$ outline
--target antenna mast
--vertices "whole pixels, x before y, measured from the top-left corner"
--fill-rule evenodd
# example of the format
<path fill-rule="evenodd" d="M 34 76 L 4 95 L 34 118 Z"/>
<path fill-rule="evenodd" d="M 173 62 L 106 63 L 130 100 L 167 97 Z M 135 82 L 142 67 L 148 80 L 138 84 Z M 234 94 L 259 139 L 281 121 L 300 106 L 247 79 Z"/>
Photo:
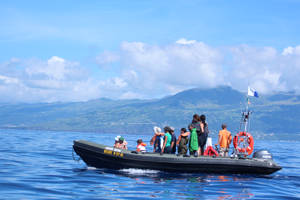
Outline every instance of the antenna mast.
<path fill-rule="evenodd" d="M 249 132 L 250 126 L 250 117 L 251 111 L 249 109 L 249 104 L 250 104 L 249 100 L 249 96 L 247 93 L 246 98 L 246 107 L 244 111 L 243 109 L 241 115 L 242 113 L 240 124 L 240 132 L 250 133 Z M 239 146 L 242 146 L 243 149 L 246 149 L 248 146 L 248 141 L 247 143 L 248 138 L 247 136 L 243 136 L 243 139 L 239 141 Z M 237 153 L 241 156 L 245 157 L 247 156 L 247 152 L 246 151 L 244 152 Z"/>

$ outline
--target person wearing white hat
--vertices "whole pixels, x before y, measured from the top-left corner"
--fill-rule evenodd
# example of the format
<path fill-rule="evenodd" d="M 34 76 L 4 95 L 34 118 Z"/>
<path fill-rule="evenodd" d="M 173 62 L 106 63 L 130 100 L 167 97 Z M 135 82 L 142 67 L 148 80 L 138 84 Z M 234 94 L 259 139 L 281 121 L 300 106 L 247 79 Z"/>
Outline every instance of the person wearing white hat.
<path fill-rule="evenodd" d="M 115 141 L 120 141 L 118 140 L 122 137 L 119 135 L 115 137 Z"/>
<path fill-rule="evenodd" d="M 115 136 L 115 141 L 114 148 L 125 149 L 127 149 L 127 143 L 123 137 L 121 136 L 117 136 L 116 138 Z"/>
<path fill-rule="evenodd" d="M 114 148 L 118 148 L 119 144 L 119 138 L 122 136 L 116 136 L 115 139 Z"/>
<path fill-rule="evenodd" d="M 164 133 L 161 132 L 161 128 L 160 128 L 156 126 L 155 125 L 153 129 L 154 131 L 154 135 L 150 141 L 150 145 L 154 145 L 153 148 L 153 152 L 160 153 L 163 145 L 163 139 Z"/>

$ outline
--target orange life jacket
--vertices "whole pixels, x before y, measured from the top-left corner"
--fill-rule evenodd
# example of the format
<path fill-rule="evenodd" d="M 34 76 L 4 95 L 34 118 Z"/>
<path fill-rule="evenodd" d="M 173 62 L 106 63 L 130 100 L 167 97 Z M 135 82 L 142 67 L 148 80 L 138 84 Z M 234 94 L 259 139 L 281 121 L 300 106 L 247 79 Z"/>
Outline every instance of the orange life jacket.
<path fill-rule="evenodd" d="M 137 150 L 135 151 L 140 152 L 145 152 L 146 151 L 146 147 L 145 149 L 146 144 L 144 143 L 139 144 L 137 146 Z"/>

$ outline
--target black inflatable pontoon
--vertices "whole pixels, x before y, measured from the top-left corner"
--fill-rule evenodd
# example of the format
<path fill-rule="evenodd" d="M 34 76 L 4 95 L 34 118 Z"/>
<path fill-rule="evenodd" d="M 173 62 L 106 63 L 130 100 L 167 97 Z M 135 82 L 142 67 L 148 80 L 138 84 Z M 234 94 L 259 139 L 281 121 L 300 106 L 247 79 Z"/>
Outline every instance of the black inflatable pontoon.
<path fill-rule="evenodd" d="M 192 173 L 196 172 L 207 173 L 226 173 L 249 174 L 271 174 L 281 169 L 281 167 L 274 162 L 270 156 L 265 158 L 262 156 L 258 156 L 258 158 L 252 158 L 210 157 L 206 156 L 194 157 L 186 157 L 167 154 L 162 155 L 155 153 L 138 153 L 127 150 L 122 150 L 98 144 L 82 140 L 74 141 L 73 147 L 75 151 L 88 166 L 92 166 L 98 168 L 120 169 L 129 168 L 134 168 L 158 170 L 174 172 L 183 172 Z"/>

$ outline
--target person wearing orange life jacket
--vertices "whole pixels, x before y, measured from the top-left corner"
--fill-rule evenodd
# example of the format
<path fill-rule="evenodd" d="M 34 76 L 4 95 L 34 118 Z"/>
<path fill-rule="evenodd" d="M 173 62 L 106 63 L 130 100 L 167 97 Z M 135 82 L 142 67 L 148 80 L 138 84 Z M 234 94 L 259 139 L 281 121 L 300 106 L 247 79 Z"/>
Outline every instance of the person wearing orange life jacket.
<path fill-rule="evenodd" d="M 142 139 L 138 139 L 137 142 L 137 147 L 136 151 L 139 152 L 146 152 L 146 147 L 145 149 L 146 144 L 144 143 L 143 143 Z"/>
<path fill-rule="evenodd" d="M 220 148 L 220 156 L 228 156 L 229 147 L 232 139 L 231 132 L 227 130 L 227 126 L 226 124 L 222 124 L 222 130 L 219 131 L 219 135 L 218 142 L 216 145 L 217 147 L 219 144 Z"/>

